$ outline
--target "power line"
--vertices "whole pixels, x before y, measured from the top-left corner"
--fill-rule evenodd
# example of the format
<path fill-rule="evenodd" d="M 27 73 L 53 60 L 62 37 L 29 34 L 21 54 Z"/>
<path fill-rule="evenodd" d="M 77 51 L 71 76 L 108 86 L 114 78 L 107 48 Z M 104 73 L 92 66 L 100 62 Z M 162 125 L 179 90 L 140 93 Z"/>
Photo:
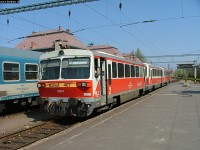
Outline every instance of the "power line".
<path fill-rule="evenodd" d="M 196 61 L 164 61 L 158 62 L 150 61 L 150 63 L 181 63 L 179 62 L 184 63 L 194 63 Z"/>
<path fill-rule="evenodd" d="M 180 55 L 167 55 L 153 56 L 144 56 L 147 58 L 157 58 L 170 57 L 180 57 L 193 56 L 200 56 L 200 54 L 182 54 Z"/>
<path fill-rule="evenodd" d="M 195 18 L 200 18 L 200 16 L 189 16 L 185 17 L 174 17 L 170 18 L 156 19 L 147 20 L 134 22 L 129 23 L 125 23 L 120 26 L 121 27 L 129 26 L 137 24 L 150 23 L 152 23 L 161 21 L 176 20 L 180 19 Z"/>
<path fill-rule="evenodd" d="M 155 45 L 145 34 L 139 27 L 135 26 L 134 25 L 135 29 L 139 30 L 137 31 L 141 33 L 141 36 L 142 34 L 144 38 L 150 43 L 151 43 L 151 44 L 155 49 L 152 50 L 154 50 L 157 54 L 158 52 L 155 50 L 156 49 L 158 49 L 156 45 L 155 47 Z M 129 22 L 131 22 L 131 19 L 125 14 L 123 10 L 120 9 L 120 24 L 119 24 L 121 28 L 121 14 L 126 17 Z M 110 5 L 111 5 L 115 8 L 116 8 L 113 4 L 113 2 L 112 4 L 109 0 Z M 147 45 L 148 48 L 152 49 L 152 48 L 151 48 Z M 122 6 L 121 2 L 120 0 L 120 3 Z"/>
<path fill-rule="evenodd" d="M 69 19 L 73 20 L 77 25 L 77 23 L 85 27 L 85 28 L 77 30 L 77 31 L 71 33 L 76 33 L 78 30 L 78 32 L 83 31 L 87 29 L 87 30 L 90 29 L 97 34 L 109 40 L 115 42 L 113 43 L 117 43 L 121 45 L 121 43 L 119 43 L 110 38 L 106 36 L 105 35 L 105 34 L 98 32 L 89 27 L 86 26 L 76 20 L 72 18 Z M 26 19 L 17 15 L 13 16 L 9 16 L 17 19 L 18 19 L 22 21 L 24 21 L 28 23 L 31 23 L 44 28 L 47 29 L 51 29 L 51 28 L 40 24 L 36 23 L 35 22 L 28 19 Z M 21 39 L 26 38 L 26 36 L 22 36 L 22 37 L 15 38 L 8 41 L 8 43 L 13 42 L 13 41 Z M 47 10 L 47 11 L 51 11 L 57 14 L 58 15 L 65 17 L 66 17 L 65 15 L 55 12 L 51 10 Z"/>
<path fill-rule="evenodd" d="M 118 27 L 123 31 L 136 40 L 142 44 L 146 46 L 151 49 L 148 44 L 147 44 L 135 36 L 131 33 L 127 31 L 119 26 L 118 25 L 117 23 L 116 23 L 112 20 L 103 14 L 99 12 L 95 9 L 86 4 L 83 4 L 88 7 L 92 10 L 106 19 L 113 23 L 113 25 L 117 25 L 117 27 Z"/>

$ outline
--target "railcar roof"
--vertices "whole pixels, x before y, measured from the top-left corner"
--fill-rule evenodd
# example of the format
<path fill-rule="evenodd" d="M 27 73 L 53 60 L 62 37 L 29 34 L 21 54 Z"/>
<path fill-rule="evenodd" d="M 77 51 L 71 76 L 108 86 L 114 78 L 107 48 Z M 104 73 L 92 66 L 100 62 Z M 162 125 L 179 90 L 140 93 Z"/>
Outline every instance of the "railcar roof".
<path fill-rule="evenodd" d="M 69 52 L 68 54 L 70 53 L 71 55 L 73 51 L 74 53 L 72 54 L 79 55 L 83 55 L 87 54 L 85 55 L 91 54 L 102 57 L 115 59 L 126 62 L 138 64 L 142 64 L 144 63 L 129 60 L 124 58 L 125 57 L 116 56 L 108 53 L 96 51 L 93 51 L 85 49 L 61 49 L 66 52 L 65 53 Z M 43 54 L 40 58 L 42 59 L 46 59 L 50 57 L 54 57 L 59 55 L 57 55 L 59 51 L 58 49 L 57 51 L 47 52 Z"/>
<path fill-rule="evenodd" d="M 42 53 L 40 52 L 36 52 L 28 50 L 25 50 L 13 48 L 4 47 L 0 46 L 0 56 L 12 56 L 16 57 L 31 58 L 36 58 L 40 59 L 39 58 Z"/>

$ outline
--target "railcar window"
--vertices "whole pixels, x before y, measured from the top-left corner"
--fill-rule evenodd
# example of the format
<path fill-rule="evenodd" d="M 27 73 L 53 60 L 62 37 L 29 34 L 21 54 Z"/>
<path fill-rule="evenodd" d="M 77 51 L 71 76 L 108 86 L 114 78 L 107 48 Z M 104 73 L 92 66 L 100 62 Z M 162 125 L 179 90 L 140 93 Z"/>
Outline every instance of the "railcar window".
<path fill-rule="evenodd" d="M 63 59 L 62 65 L 61 78 L 66 79 L 85 79 L 89 78 L 90 74 L 90 59 L 88 58 L 67 58 Z"/>
<path fill-rule="evenodd" d="M 41 66 L 42 80 L 46 80 L 59 79 L 60 73 L 60 59 L 47 59 L 49 60 L 45 60 L 41 61 Z"/>
<path fill-rule="evenodd" d="M 131 77 L 135 77 L 135 68 L 132 64 L 131 67 Z"/>
<path fill-rule="evenodd" d="M 140 70 L 139 73 L 140 77 L 143 77 L 144 75 L 144 70 L 142 66 L 140 66 L 139 69 Z"/>
<path fill-rule="evenodd" d="M 4 63 L 3 66 L 3 80 L 6 81 L 14 81 L 19 80 L 20 69 L 19 68 L 19 63 Z"/>
<path fill-rule="evenodd" d="M 117 78 L 117 63 L 116 62 L 112 62 L 112 76 L 113 78 Z"/>
<path fill-rule="evenodd" d="M 25 64 L 25 79 L 28 80 L 36 80 L 37 79 L 38 71 L 38 65 L 36 64 Z"/>
<path fill-rule="evenodd" d="M 118 78 L 123 78 L 124 76 L 124 64 L 120 63 L 118 63 Z"/>
<path fill-rule="evenodd" d="M 153 78 L 155 75 L 155 69 L 153 69 Z"/>
<path fill-rule="evenodd" d="M 144 71 L 144 76 L 147 76 L 147 68 L 145 66 Z"/>
<path fill-rule="evenodd" d="M 130 77 L 130 65 L 126 64 L 125 65 L 125 77 Z"/>
<path fill-rule="evenodd" d="M 135 67 L 136 71 L 136 77 L 139 77 L 139 66 L 137 66 Z"/>
<path fill-rule="evenodd" d="M 112 81 L 111 78 L 111 64 L 108 64 L 108 83 L 110 86 Z"/>

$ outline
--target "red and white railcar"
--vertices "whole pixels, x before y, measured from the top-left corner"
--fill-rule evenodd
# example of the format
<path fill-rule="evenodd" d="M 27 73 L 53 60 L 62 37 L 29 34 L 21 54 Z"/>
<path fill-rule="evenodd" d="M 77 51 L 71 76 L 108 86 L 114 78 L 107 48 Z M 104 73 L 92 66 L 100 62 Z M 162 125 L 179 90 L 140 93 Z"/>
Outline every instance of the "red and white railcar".
<path fill-rule="evenodd" d="M 160 67 L 156 67 L 150 64 L 144 63 L 145 67 L 146 76 L 145 77 L 145 91 L 149 91 L 159 88 L 163 86 L 163 73 L 164 69 Z"/>
<path fill-rule="evenodd" d="M 50 113 L 58 115 L 68 116 L 72 115 L 76 116 L 81 117 L 89 116 L 94 110 L 98 110 L 103 108 L 108 107 L 125 102 L 131 99 L 136 97 L 144 92 L 145 88 L 145 83 L 144 70 L 145 66 L 143 63 L 133 62 L 122 57 L 119 57 L 105 53 L 101 52 L 96 52 L 88 50 L 66 49 L 45 53 L 40 57 L 40 79 L 38 83 L 38 87 L 39 91 L 41 97 L 48 100 L 47 109 Z M 151 74 L 149 79 L 147 79 L 149 84 L 156 85 L 158 81 Z M 147 67 L 152 72 L 153 68 Z"/>
<path fill-rule="evenodd" d="M 171 81 L 170 75 L 170 71 L 163 68 L 162 67 L 163 73 L 163 80 L 162 78 L 163 85 L 166 85 L 170 83 Z"/>

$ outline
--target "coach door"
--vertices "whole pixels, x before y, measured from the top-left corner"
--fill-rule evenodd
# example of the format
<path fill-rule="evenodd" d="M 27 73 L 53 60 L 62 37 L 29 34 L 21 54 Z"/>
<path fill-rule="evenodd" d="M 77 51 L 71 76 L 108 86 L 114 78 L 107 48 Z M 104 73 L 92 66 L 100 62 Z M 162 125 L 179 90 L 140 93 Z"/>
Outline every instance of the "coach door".
<path fill-rule="evenodd" d="M 107 87 L 106 83 L 106 79 L 107 77 L 106 74 L 107 76 L 106 62 L 105 58 L 100 58 L 100 67 L 101 75 L 100 73 L 101 86 L 101 90 L 102 102 L 105 103 L 107 102 L 107 90 L 105 89 L 107 89 L 106 85 Z"/>

